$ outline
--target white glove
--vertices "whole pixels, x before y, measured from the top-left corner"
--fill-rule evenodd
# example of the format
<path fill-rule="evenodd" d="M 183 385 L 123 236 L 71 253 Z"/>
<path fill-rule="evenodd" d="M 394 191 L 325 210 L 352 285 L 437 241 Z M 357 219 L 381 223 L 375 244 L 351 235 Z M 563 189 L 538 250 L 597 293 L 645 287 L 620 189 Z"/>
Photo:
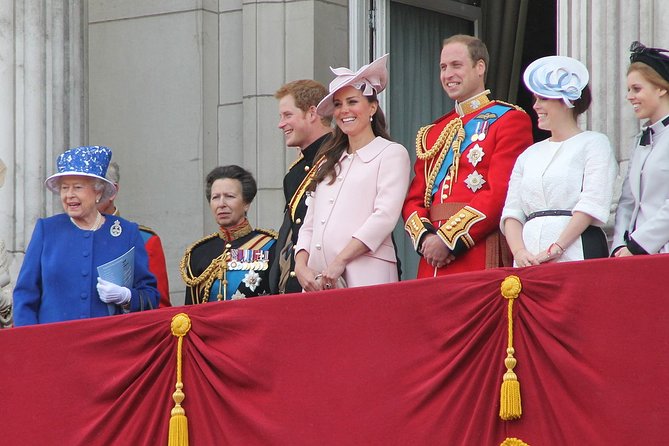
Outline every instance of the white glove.
<path fill-rule="evenodd" d="M 120 286 L 97 277 L 97 290 L 99 294 L 100 300 L 106 303 L 111 303 L 119 305 L 124 305 L 130 302 L 131 298 L 131 292 L 128 288 Z"/>

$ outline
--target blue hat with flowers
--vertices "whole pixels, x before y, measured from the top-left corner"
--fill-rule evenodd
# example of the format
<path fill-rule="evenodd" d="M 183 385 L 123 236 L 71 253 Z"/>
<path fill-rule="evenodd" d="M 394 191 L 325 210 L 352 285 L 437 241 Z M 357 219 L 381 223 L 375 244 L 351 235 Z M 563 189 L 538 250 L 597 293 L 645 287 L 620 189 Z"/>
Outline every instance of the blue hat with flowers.
<path fill-rule="evenodd" d="M 82 146 L 67 150 L 58 157 L 57 162 L 57 166 L 58 172 L 46 179 L 45 184 L 47 188 L 54 192 L 58 192 L 61 177 L 73 175 L 80 176 L 85 176 L 99 179 L 104 181 L 105 187 L 105 195 L 112 194 L 115 190 L 114 184 L 105 177 L 112 155 L 111 149 L 103 146 Z"/>
<path fill-rule="evenodd" d="M 551 99 L 562 99 L 567 107 L 573 108 L 573 102 L 580 98 L 582 91 L 587 85 L 589 81 L 589 73 L 584 64 L 574 58 L 563 56 L 547 56 L 534 61 L 526 68 L 523 78 L 525 84 L 529 90 L 538 96 Z"/>

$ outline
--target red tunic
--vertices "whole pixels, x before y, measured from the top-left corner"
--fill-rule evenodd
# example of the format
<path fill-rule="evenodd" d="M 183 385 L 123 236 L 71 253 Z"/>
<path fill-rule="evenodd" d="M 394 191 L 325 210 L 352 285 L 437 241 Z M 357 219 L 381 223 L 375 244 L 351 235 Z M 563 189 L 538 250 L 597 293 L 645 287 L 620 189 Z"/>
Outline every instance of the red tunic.
<path fill-rule="evenodd" d="M 415 249 L 419 249 L 422 237 L 427 233 L 436 233 L 449 248 L 456 258 L 453 262 L 443 268 L 433 268 L 421 257 L 418 270 L 418 278 L 430 277 L 501 266 L 508 248 L 499 231 L 499 223 L 506 196 L 510 176 L 516 159 L 532 142 L 531 122 L 529 116 L 517 107 L 495 101 L 489 102 L 484 93 L 461 105 L 468 113 L 461 117 L 461 125 L 455 109 L 419 132 L 417 139 L 417 158 L 414 169 L 415 174 L 402 210 L 406 230 L 412 239 Z M 461 140 L 459 161 L 450 161 L 457 146 L 457 140 Z M 447 132 L 441 133 L 449 125 L 454 137 L 450 138 Z M 459 139 L 455 131 L 458 127 L 462 129 Z"/>
<path fill-rule="evenodd" d="M 155 276 L 157 283 L 157 288 L 160 294 L 159 308 L 171 306 L 169 290 L 169 284 L 165 258 L 161 240 L 157 234 L 150 228 L 140 225 L 139 228 L 145 243 L 145 248 L 148 255 L 148 267 L 150 272 Z"/>

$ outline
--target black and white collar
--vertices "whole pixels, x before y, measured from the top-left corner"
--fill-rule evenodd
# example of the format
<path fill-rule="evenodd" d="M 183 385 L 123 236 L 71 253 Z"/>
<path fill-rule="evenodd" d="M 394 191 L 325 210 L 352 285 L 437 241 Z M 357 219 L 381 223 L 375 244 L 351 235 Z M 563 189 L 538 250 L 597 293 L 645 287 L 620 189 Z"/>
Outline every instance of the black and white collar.
<path fill-rule="evenodd" d="M 642 129 L 639 145 L 644 146 L 652 145 L 653 139 L 667 127 L 669 127 L 669 114 L 662 119 L 655 123 Z"/>

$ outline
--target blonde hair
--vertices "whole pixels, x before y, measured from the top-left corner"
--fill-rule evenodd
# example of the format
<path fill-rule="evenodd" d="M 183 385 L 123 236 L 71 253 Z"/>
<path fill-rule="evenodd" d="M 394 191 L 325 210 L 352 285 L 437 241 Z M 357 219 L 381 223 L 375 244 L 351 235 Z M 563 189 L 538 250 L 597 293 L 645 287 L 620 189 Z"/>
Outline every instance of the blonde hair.
<path fill-rule="evenodd" d="M 627 72 L 628 76 L 630 73 L 635 71 L 640 73 L 646 80 L 658 88 L 663 89 L 669 91 L 669 82 L 665 79 L 654 69 L 648 65 L 642 62 L 632 62 L 628 68 Z"/>

